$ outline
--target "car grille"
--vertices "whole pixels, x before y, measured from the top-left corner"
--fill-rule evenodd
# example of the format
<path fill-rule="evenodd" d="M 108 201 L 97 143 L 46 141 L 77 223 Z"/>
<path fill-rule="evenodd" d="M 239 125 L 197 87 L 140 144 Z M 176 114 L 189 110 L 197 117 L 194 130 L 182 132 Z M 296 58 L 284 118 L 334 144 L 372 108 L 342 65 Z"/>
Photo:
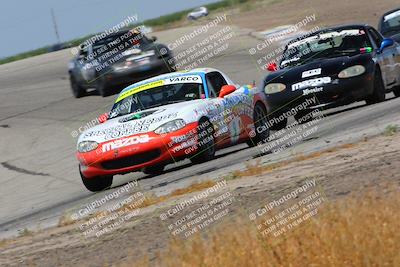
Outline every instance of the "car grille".
<path fill-rule="evenodd" d="M 157 158 L 161 155 L 161 151 L 159 149 L 155 150 L 149 151 L 143 153 L 135 154 L 135 155 L 117 159 L 113 160 L 106 161 L 101 163 L 102 167 L 107 170 L 119 169 L 133 166 L 142 164 L 153 160 Z"/>

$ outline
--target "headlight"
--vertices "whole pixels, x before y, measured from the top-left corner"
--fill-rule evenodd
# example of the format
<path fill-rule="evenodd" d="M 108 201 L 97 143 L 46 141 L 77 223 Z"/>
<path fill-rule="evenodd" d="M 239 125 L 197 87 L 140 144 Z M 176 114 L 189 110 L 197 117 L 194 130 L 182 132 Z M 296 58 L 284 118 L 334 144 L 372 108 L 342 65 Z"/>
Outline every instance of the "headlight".
<path fill-rule="evenodd" d="M 98 143 L 93 141 L 83 141 L 78 144 L 77 150 L 82 153 L 88 152 L 94 150 L 98 147 Z"/>
<path fill-rule="evenodd" d="M 365 73 L 366 70 L 364 66 L 360 65 L 356 65 L 351 67 L 350 67 L 343 70 L 339 73 L 338 77 L 341 78 L 349 78 L 361 75 L 361 74 Z"/>
<path fill-rule="evenodd" d="M 264 89 L 264 92 L 267 94 L 272 94 L 280 92 L 286 89 L 286 85 L 281 83 L 270 83 L 272 84 L 267 84 Z"/>
<path fill-rule="evenodd" d="M 176 131 L 186 126 L 186 124 L 184 120 L 180 119 L 176 119 L 176 120 L 171 121 L 164 124 L 157 128 L 155 131 L 156 134 L 164 134 Z"/>

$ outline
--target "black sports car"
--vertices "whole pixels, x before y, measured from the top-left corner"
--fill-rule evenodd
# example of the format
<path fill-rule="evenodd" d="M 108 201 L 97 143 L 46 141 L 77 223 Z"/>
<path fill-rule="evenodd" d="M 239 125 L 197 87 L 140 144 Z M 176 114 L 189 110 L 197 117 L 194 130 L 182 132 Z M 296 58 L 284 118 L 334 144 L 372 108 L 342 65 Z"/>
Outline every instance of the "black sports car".
<path fill-rule="evenodd" d="M 378 28 L 382 35 L 386 37 L 390 37 L 394 39 L 395 41 L 400 43 L 400 8 L 396 8 L 398 9 L 395 9 L 385 13 L 382 17 L 380 21 L 379 26 Z"/>
<path fill-rule="evenodd" d="M 80 45 L 78 54 L 69 64 L 69 70 L 71 86 L 73 94 L 76 98 L 82 97 L 88 88 L 95 88 L 102 97 L 106 96 L 114 92 L 118 92 L 126 86 L 139 81 L 161 74 L 175 71 L 175 64 L 173 56 L 171 52 L 166 45 L 156 43 L 156 37 L 149 38 L 137 30 L 126 30 L 95 38 L 89 39 Z"/>
<path fill-rule="evenodd" d="M 365 100 L 369 104 L 385 101 L 385 94 L 393 90 L 396 96 L 400 96 L 400 46 L 390 38 L 384 39 L 381 34 L 372 27 L 367 25 L 348 25 L 338 27 L 324 29 L 308 35 L 297 38 L 289 42 L 284 51 L 279 66 L 274 63 L 268 64 L 268 70 L 273 72 L 266 76 L 261 85 L 267 96 L 269 117 L 273 123 L 271 129 L 276 130 L 284 128 L 287 122 L 287 117 L 282 115 L 287 114 L 310 98 L 316 99 L 315 103 L 309 102 L 305 109 L 299 109 L 295 116 L 297 121 L 305 115 L 318 108 L 324 109 L 349 104 L 356 101 Z M 276 120 L 279 116 L 280 120 Z"/>

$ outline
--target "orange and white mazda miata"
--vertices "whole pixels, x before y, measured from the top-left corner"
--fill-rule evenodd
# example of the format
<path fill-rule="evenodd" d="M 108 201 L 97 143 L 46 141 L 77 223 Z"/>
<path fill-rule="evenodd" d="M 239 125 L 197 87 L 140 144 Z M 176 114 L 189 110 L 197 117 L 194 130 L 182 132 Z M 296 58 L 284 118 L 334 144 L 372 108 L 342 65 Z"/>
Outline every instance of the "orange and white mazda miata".
<path fill-rule="evenodd" d="M 205 68 L 190 71 L 165 74 L 136 83 L 124 89 L 118 96 L 110 112 L 103 116 L 104 122 L 87 130 L 80 135 L 77 146 L 77 157 L 82 180 L 87 189 L 91 191 L 100 191 L 111 186 L 113 179 L 113 175 L 137 171 L 142 171 L 147 174 L 158 174 L 162 173 L 166 165 L 187 158 L 196 163 L 204 162 L 213 159 L 216 149 L 234 145 L 245 141 L 251 146 L 261 142 L 266 142 L 269 135 L 269 130 L 258 131 L 255 129 L 265 129 L 267 124 L 267 110 L 264 93 L 256 87 L 248 86 L 238 87 L 223 73 L 215 69 Z"/>

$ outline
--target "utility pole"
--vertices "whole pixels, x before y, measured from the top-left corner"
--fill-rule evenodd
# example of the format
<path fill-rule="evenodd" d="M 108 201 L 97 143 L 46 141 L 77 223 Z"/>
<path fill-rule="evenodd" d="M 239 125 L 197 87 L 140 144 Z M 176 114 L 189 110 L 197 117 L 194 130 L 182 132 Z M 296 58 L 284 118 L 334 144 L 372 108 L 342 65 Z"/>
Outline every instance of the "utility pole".
<path fill-rule="evenodd" d="M 51 8 L 51 14 L 52 18 L 55 31 L 56 37 L 59 45 L 61 43 L 59 34 L 57 25 L 55 16 L 53 8 Z"/>

